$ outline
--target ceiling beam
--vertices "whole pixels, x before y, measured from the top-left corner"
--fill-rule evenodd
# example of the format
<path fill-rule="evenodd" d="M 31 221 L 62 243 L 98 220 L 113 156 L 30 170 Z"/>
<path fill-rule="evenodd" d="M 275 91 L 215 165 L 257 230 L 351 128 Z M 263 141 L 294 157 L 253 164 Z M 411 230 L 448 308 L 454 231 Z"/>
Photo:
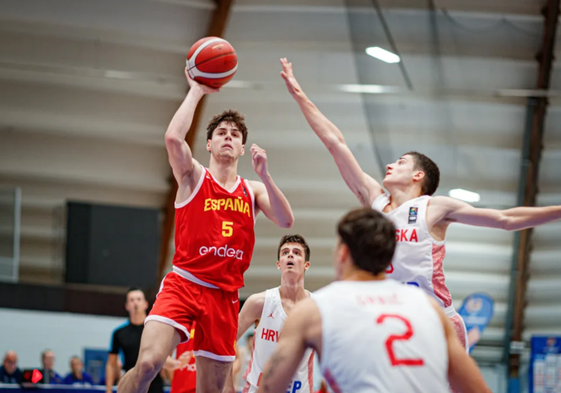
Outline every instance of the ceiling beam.
<path fill-rule="evenodd" d="M 539 13 L 539 4 L 522 0 L 498 1 L 491 2 L 483 0 L 479 0 L 467 2 L 463 0 L 438 0 L 435 5 L 438 10 L 443 10 L 471 14 L 475 17 L 488 19 L 506 15 L 510 18 L 526 20 L 535 18 Z M 266 4 L 261 0 L 242 0 L 233 8 L 237 12 L 254 12 L 303 13 L 326 14 L 352 12 L 361 13 L 372 12 L 369 2 L 365 0 L 354 0 L 344 6 L 331 1 L 331 5 L 319 5 L 317 0 L 286 1 L 281 4 Z M 380 0 L 380 6 L 385 10 L 396 12 L 425 12 L 425 4 L 418 0 Z"/>
<path fill-rule="evenodd" d="M 169 247 L 174 225 L 175 211 L 174 204 L 178 186 L 173 176 L 170 171 L 169 181 L 170 187 L 168 191 L 164 208 L 164 218 L 162 226 L 159 264 L 158 271 L 158 277 L 161 278 L 165 269 L 169 253 Z M 222 37 L 224 33 L 228 19 L 234 0 L 216 0 L 216 5 L 207 31 L 206 36 L 213 36 Z M 197 131 L 199 127 L 206 99 L 206 95 L 200 101 L 195 112 L 191 127 L 186 137 L 186 141 L 190 147 L 193 152 L 194 150 L 193 144 L 196 138 Z"/>
<path fill-rule="evenodd" d="M 515 351 L 511 351 L 511 343 L 523 341 L 524 319 L 524 312 L 526 304 L 526 294 L 529 275 L 529 259 L 532 246 L 532 228 L 515 233 L 515 251 L 512 263 L 509 305 L 507 316 L 504 353 L 504 358 L 508 360 L 508 371 L 510 380 L 516 384 L 519 378 L 520 354 Z M 522 153 L 522 162 L 519 182 L 518 205 L 529 206 L 535 206 L 538 189 L 539 166 L 542 154 L 544 125 L 547 111 L 548 101 L 546 97 L 528 98 L 526 123 Z M 549 89 L 555 43 L 559 14 L 560 0 L 548 0 L 542 11 L 544 18 L 542 45 L 536 57 L 539 64 L 537 83 L 537 89 Z M 509 392 L 516 387 L 509 384 Z"/>

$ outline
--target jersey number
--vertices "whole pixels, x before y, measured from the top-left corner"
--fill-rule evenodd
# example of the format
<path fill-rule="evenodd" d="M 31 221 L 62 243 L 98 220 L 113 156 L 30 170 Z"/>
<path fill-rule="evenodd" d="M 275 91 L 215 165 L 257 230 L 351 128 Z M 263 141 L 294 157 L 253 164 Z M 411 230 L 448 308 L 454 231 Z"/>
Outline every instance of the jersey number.
<path fill-rule="evenodd" d="M 394 341 L 408 341 L 412 337 L 414 333 L 411 324 L 409 320 L 399 315 L 391 314 L 381 314 L 376 321 L 377 324 L 383 324 L 386 319 L 397 319 L 405 325 L 407 329 L 405 333 L 400 335 L 390 335 L 385 343 L 386 349 L 392 366 L 423 366 L 425 362 L 421 359 L 398 359 L 394 352 L 393 345 Z"/>
<path fill-rule="evenodd" d="M 222 224 L 222 236 L 225 237 L 231 237 L 233 233 L 233 222 L 223 221 Z"/>

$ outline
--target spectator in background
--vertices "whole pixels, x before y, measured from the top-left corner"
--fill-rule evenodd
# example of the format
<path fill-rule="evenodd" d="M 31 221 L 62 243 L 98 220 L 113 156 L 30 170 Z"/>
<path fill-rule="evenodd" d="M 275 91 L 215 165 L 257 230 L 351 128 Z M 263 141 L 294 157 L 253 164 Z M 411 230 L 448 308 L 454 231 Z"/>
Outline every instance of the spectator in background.
<path fill-rule="evenodd" d="M 3 364 L 0 368 L 0 383 L 15 384 L 21 383 L 22 378 L 22 374 L 21 370 L 17 366 L 17 360 L 18 360 L 16 352 L 8 350 L 5 355 L 3 362 Z"/>
<path fill-rule="evenodd" d="M 114 379 L 113 386 L 113 388 L 117 386 L 119 381 L 124 374 L 125 372 L 122 361 L 120 357 L 117 357 L 117 364 L 114 368 L 114 370 L 118 372 L 115 379 L 115 376 L 111 377 Z M 99 385 L 106 386 L 106 376 L 105 376 L 100 380 Z"/>
<path fill-rule="evenodd" d="M 115 381 L 119 376 L 121 370 L 117 364 L 117 358 L 121 352 L 124 358 L 124 370 L 127 371 L 134 367 L 137 361 L 144 324 L 148 307 L 148 303 L 144 292 L 139 288 L 134 287 L 127 290 L 125 308 L 129 314 L 129 321 L 119 327 L 113 332 L 110 350 L 106 366 L 106 392 L 112 392 Z M 148 393 L 163 393 L 163 380 L 158 372 L 148 389 Z M 164 369 L 173 370 L 178 369 L 182 362 L 169 356 L 164 365 Z"/>
<path fill-rule="evenodd" d="M 87 373 L 83 371 L 84 364 L 78 356 L 73 356 L 70 361 L 71 372 L 66 376 L 63 382 L 68 385 L 72 385 L 89 386 L 93 385 L 93 381 L 91 376 Z"/>
<path fill-rule="evenodd" d="M 54 371 L 54 366 L 55 358 L 53 350 L 45 350 L 42 354 L 42 360 L 43 368 L 41 371 L 43 375 L 43 378 L 40 383 L 47 384 L 62 384 L 63 380 L 61 376 Z"/>

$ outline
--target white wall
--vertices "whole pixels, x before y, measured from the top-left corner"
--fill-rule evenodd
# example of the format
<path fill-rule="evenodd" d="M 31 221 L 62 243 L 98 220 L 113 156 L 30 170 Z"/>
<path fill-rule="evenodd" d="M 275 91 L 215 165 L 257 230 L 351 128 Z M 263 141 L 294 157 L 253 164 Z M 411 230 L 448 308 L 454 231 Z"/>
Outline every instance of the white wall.
<path fill-rule="evenodd" d="M 78 314 L 17 310 L 0 308 L 0 353 L 2 357 L 6 350 L 12 349 L 16 351 L 19 357 L 19 368 L 41 367 L 40 353 L 45 349 L 52 349 L 55 354 L 55 370 L 60 374 L 64 375 L 69 372 L 69 358 L 75 355 L 83 357 L 83 348 L 92 348 L 109 349 L 112 331 L 127 320 L 127 318 L 82 315 Z"/>

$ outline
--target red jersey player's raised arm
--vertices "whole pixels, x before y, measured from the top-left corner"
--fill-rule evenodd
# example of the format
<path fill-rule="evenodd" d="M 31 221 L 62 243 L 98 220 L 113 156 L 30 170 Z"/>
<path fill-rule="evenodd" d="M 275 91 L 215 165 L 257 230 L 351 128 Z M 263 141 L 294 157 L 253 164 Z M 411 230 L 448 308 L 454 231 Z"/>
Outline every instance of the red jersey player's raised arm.
<path fill-rule="evenodd" d="M 267 169 L 267 158 L 265 150 L 254 144 L 251 148 L 252 160 L 252 164 L 255 171 L 263 183 L 251 181 L 251 186 L 255 194 L 256 210 L 255 215 L 260 210 L 272 221 L 282 228 L 289 228 L 294 224 L 294 219 L 290 204 L 280 189 L 277 187 Z"/>
<path fill-rule="evenodd" d="M 292 64 L 285 59 L 281 59 L 283 70 L 281 74 L 285 82 L 290 93 L 299 105 L 301 110 L 312 129 L 325 145 L 333 157 L 338 168 L 345 182 L 349 188 L 356 196 L 362 205 L 369 208 L 377 197 L 384 192 L 380 184 L 370 176 L 364 173 L 356 159 L 347 145 L 341 131 L 328 119 L 319 110 L 310 100 L 305 94 L 294 76 L 292 69 Z"/>
<path fill-rule="evenodd" d="M 194 159 L 190 148 L 185 140 L 186 135 L 190 128 L 196 108 L 201 98 L 206 94 L 218 92 L 219 90 L 202 85 L 192 80 L 189 76 L 186 69 L 185 72 L 190 88 L 186 97 L 172 119 L 165 134 L 165 141 L 169 162 L 172 168 L 174 176 L 179 186 L 177 197 L 177 201 L 183 201 L 189 197 L 196 182 L 199 178 L 201 174 L 202 168 L 198 162 Z"/>

